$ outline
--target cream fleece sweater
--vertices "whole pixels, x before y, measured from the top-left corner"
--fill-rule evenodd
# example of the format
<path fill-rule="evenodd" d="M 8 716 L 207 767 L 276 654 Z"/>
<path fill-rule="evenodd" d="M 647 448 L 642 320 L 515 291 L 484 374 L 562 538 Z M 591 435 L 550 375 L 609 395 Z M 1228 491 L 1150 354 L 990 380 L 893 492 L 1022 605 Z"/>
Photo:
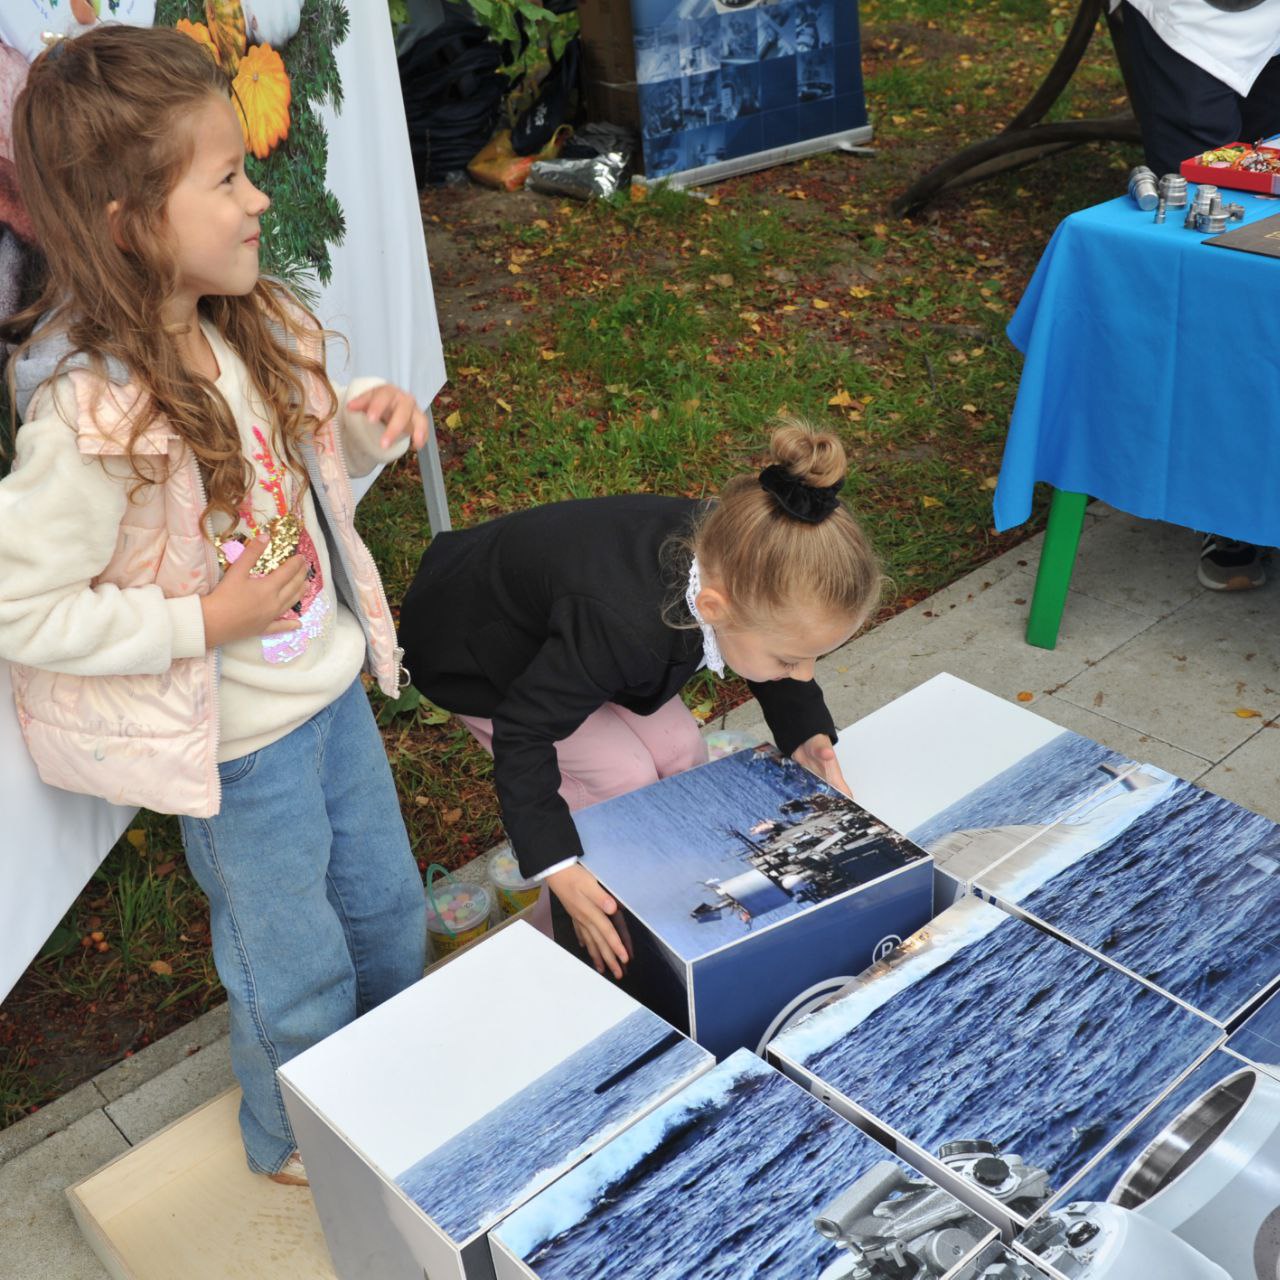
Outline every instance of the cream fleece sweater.
<path fill-rule="evenodd" d="M 14 469 L 0 484 L 0 544 L 8 549 L 0 573 L 0 657 L 26 665 L 84 675 L 159 673 L 176 659 L 198 656 L 206 650 L 198 596 L 165 599 L 157 585 L 122 590 L 93 580 L 113 555 L 135 476 L 126 460 L 82 455 L 77 444 L 73 408 L 64 379 L 38 391 L 17 434 Z M 215 384 L 236 417 L 245 456 L 253 462 L 255 481 L 234 532 L 248 536 L 286 508 L 300 513 L 305 531 L 301 548 L 312 570 L 302 602 L 302 631 L 275 637 L 256 637 L 222 646 L 219 684 L 220 762 L 239 758 L 284 736 L 345 691 L 362 666 L 366 644 L 358 621 L 335 597 L 328 554 L 309 492 L 298 501 L 298 480 L 282 467 L 270 419 L 256 399 L 245 365 L 209 324 L 204 326 L 221 371 Z M 361 476 L 404 453 L 407 437 L 385 451 L 378 445 L 383 426 L 345 408 L 347 403 L 382 380 L 362 377 L 340 391 L 336 430 L 350 475 Z"/>

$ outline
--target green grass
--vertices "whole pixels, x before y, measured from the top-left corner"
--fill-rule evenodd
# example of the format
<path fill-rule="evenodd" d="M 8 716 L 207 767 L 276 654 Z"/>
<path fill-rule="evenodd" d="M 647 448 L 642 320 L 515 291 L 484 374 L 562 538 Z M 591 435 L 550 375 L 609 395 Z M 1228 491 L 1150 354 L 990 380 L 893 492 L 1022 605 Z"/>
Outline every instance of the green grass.
<path fill-rule="evenodd" d="M 454 520 L 460 526 L 544 501 L 622 491 L 712 494 L 731 475 L 759 464 L 770 418 L 785 409 L 838 430 L 852 462 L 847 494 L 877 544 L 896 588 L 881 617 L 920 599 L 1036 528 L 999 536 L 991 526 L 991 491 L 1021 363 L 1002 332 L 1055 225 L 1071 211 L 1121 193 L 1133 149 L 1092 145 L 943 198 L 912 222 L 893 219 L 888 204 L 915 176 L 958 147 L 996 132 L 1026 100 L 1050 64 L 1075 5 L 1038 0 L 863 0 L 864 70 L 877 156 L 825 156 L 724 183 L 698 198 L 658 188 L 640 203 L 623 197 L 591 205 L 463 191 L 430 192 L 424 201 L 451 379 L 435 408 Z M 173 822 L 144 816 L 145 846 L 119 845 L 0 1012 L 0 1108 L 12 1119 L 221 999 L 208 953 L 204 903 L 185 871 Z M 418 863 L 455 864 L 488 848 L 500 835 L 489 762 L 458 723 L 411 706 L 396 715 L 375 696 Z M 407 463 L 382 476 L 358 516 L 394 603 L 403 594 L 429 537 L 419 477 Z M 1058 114 L 1112 115 L 1124 93 L 1105 34 L 1100 33 Z M 691 704 L 714 716 L 742 696 L 742 687 L 702 673 L 685 693 Z"/>

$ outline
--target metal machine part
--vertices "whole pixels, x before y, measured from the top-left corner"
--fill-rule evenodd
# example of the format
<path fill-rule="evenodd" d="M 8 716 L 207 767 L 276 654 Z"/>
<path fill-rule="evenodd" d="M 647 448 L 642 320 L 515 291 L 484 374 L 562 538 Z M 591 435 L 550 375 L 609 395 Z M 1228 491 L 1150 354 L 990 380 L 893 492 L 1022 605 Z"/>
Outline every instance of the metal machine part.
<path fill-rule="evenodd" d="M 903 1167 L 887 1160 L 877 1163 L 815 1218 L 815 1227 L 822 1236 L 838 1244 L 845 1252 L 823 1271 L 819 1280 L 934 1280 L 952 1269 L 989 1234 L 989 1228 L 975 1214 L 949 1194 L 928 1181 L 913 1179 Z"/>
<path fill-rule="evenodd" d="M 1162 176 L 1159 180 L 1157 189 L 1159 196 L 1165 199 L 1170 207 L 1180 208 L 1188 205 L 1188 187 L 1187 180 L 1179 174 L 1169 173 Z"/>
<path fill-rule="evenodd" d="M 1233 1278 L 1218 1265 L 1169 1231 L 1137 1214 L 1111 1204 L 1074 1203 L 1031 1224 L 1019 1237 L 1020 1244 L 1070 1280 L 1229 1280 Z"/>
<path fill-rule="evenodd" d="M 1260 1280 L 1280 1280 L 1280 1082 L 1247 1067 L 1224 1078 L 1184 1110 L 1136 1159 L 1119 1181 L 1108 1200 L 1151 1223 L 1164 1228 L 1237 1277 Z"/>
<path fill-rule="evenodd" d="M 1163 223 L 1166 219 L 1167 199 L 1163 194 L 1159 198 L 1154 219 L 1155 223 Z"/>
<path fill-rule="evenodd" d="M 1154 172 L 1146 166 L 1137 166 L 1130 171 L 1128 182 L 1128 193 L 1140 210 L 1149 212 L 1155 209 L 1158 198 L 1157 180 Z"/>
<path fill-rule="evenodd" d="M 948 1170 L 1023 1217 L 1028 1219 L 1053 1195 L 1046 1171 L 1026 1164 L 1019 1155 L 1001 1152 L 995 1144 L 980 1139 L 948 1142 L 939 1148 L 938 1158 Z"/>

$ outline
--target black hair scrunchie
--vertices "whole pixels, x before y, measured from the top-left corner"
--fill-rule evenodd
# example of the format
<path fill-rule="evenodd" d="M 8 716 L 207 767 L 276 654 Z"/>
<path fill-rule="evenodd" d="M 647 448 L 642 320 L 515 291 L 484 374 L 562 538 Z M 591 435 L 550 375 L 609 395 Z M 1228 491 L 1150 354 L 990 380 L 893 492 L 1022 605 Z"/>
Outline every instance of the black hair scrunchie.
<path fill-rule="evenodd" d="M 843 486 L 843 479 L 830 486 L 813 486 L 797 477 L 781 464 L 771 464 L 760 473 L 759 480 L 761 487 L 773 497 L 782 511 L 792 518 L 811 524 L 821 523 L 840 506 L 838 495 Z"/>

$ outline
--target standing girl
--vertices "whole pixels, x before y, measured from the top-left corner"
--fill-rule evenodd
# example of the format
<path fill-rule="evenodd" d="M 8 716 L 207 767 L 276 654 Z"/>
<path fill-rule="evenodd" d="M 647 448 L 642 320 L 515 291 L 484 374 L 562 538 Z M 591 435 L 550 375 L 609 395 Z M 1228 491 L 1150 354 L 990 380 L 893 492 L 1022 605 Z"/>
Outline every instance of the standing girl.
<path fill-rule="evenodd" d="M 13 121 L 19 179 L 48 267 L 41 299 L 5 326 L 19 347 L 9 376 L 20 418 L 13 470 L 0 485 L 0 655 L 11 661 L 20 722 L 42 778 L 55 786 L 180 815 L 188 863 L 210 901 L 214 960 L 230 1001 L 232 1061 L 244 1092 L 241 1125 L 250 1168 L 288 1182 L 305 1181 L 274 1073 L 281 1063 L 419 978 L 424 967 L 424 899 L 384 752 L 359 676 L 363 667 L 394 694 L 400 658 L 377 570 L 355 531 L 349 478 L 421 441 L 426 422 L 407 394 L 384 384 L 335 394 L 323 371 L 323 331 L 283 288 L 258 277 L 260 222 L 269 200 L 246 178 L 242 135 L 225 76 L 200 46 L 179 31 L 109 25 L 56 44 L 34 64 Z"/>
<path fill-rule="evenodd" d="M 881 578 L 876 559 L 859 526 L 837 496 L 846 472 L 845 452 L 836 437 L 793 422 L 773 432 L 772 463 L 757 475 L 738 476 L 713 503 L 646 495 L 570 501 L 529 510 L 433 539 L 402 607 L 400 635 L 418 689 L 457 714 L 494 758 L 495 781 L 507 831 L 525 876 L 546 879 L 597 967 L 620 975 L 628 954 L 611 920 L 617 905 L 578 859 L 582 850 L 570 812 L 701 763 L 707 757 L 697 724 L 678 696 L 681 688 L 702 665 L 723 675 L 726 664 L 748 680 L 781 751 L 847 792 L 834 752 L 835 727 L 813 676 L 816 658 L 846 642 L 862 625 L 878 600 Z"/>

